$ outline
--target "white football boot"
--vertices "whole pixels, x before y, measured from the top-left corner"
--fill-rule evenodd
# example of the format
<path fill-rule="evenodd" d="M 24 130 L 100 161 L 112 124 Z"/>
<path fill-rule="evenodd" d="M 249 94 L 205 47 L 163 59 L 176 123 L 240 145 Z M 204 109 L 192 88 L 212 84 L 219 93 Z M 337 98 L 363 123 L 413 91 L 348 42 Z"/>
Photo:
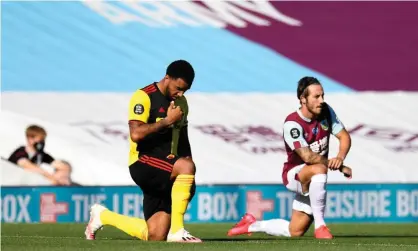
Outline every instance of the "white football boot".
<path fill-rule="evenodd" d="M 201 243 L 202 241 L 202 240 L 198 238 L 193 236 L 187 231 L 183 228 L 181 229 L 175 233 L 169 233 L 167 238 L 167 242 L 180 242 L 197 243 Z"/>
<path fill-rule="evenodd" d="M 107 208 L 99 204 L 95 204 L 91 206 L 90 211 L 90 218 L 89 222 L 86 227 L 85 234 L 87 240 L 95 240 L 95 236 L 97 231 L 103 228 L 102 222 L 101 222 L 100 218 L 100 214 L 105 210 L 107 210 Z"/>

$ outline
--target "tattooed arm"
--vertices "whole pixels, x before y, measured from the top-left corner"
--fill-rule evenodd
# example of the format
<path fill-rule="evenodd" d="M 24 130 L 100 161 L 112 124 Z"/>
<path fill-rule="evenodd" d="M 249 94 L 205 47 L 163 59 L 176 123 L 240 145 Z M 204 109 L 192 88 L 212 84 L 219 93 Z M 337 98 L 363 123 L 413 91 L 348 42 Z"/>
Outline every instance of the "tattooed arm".
<path fill-rule="evenodd" d="M 179 106 L 175 107 L 173 101 L 168 108 L 167 112 L 167 116 L 163 119 L 162 119 L 155 123 L 145 123 L 139 120 L 130 120 L 129 123 L 130 137 L 133 142 L 137 142 L 141 140 L 150 134 L 172 125 L 176 122 L 182 118 L 182 112 Z"/>
<path fill-rule="evenodd" d="M 302 148 L 295 149 L 295 151 L 305 163 L 310 165 L 317 164 L 323 164 L 327 166 L 328 166 L 328 159 L 314 152 L 308 147 L 300 147 Z"/>
<path fill-rule="evenodd" d="M 128 113 L 129 119 L 129 125 L 130 137 L 133 142 L 137 142 L 141 140 L 150 134 L 161 130 L 162 129 L 170 126 L 182 118 L 182 112 L 179 106 L 175 107 L 173 101 L 168 108 L 166 118 L 162 119 L 155 123 L 148 123 L 151 107 L 151 102 L 150 98 L 147 93 L 142 90 L 137 90 L 132 96 L 129 105 L 129 109 Z"/>
<path fill-rule="evenodd" d="M 129 128 L 131 140 L 134 142 L 138 142 L 144 138 L 148 135 L 155 132 L 159 131 L 164 128 L 169 126 L 169 122 L 165 119 L 163 119 L 155 123 L 148 124 L 141 121 L 134 120 L 130 120 L 129 123 Z"/>
<path fill-rule="evenodd" d="M 303 147 L 301 148 L 295 149 L 295 151 L 301 158 L 305 163 L 309 165 L 318 164 L 323 164 L 328 167 L 328 164 L 329 160 L 325 158 L 325 157 L 313 152 L 309 147 Z M 350 178 L 352 177 L 352 169 L 344 165 L 342 165 L 338 168 L 334 169 L 331 170 L 335 170 L 337 169 L 344 174 L 345 177 Z"/>

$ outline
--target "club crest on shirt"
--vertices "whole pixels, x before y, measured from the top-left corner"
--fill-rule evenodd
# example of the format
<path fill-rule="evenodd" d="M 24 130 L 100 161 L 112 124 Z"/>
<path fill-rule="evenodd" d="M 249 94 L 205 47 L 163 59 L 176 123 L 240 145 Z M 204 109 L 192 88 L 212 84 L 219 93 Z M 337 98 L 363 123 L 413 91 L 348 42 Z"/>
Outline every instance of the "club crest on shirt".
<path fill-rule="evenodd" d="M 329 127 L 327 120 L 324 120 L 320 122 L 321 128 L 326 131 L 328 131 Z"/>

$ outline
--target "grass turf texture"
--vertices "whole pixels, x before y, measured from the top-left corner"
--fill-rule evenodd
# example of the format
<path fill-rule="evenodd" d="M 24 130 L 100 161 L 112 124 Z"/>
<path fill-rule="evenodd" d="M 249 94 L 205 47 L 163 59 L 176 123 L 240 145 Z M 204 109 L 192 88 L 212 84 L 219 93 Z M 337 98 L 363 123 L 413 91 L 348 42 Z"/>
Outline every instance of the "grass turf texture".
<path fill-rule="evenodd" d="M 257 251 L 262 250 L 294 250 L 315 251 L 336 250 L 340 251 L 351 250 L 418 250 L 418 224 L 337 224 L 329 226 L 336 239 L 331 240 L 317 240 L 312 237 L 312 228 L 303 238 L 284 238 L 274 237 L 263 234 L 254 234 L 250 237 L 246 236 L 234 237 L 227 237 L 226 232 L 233 224 L 187 224 L 187 229 L 193 234 L 203 239 L 205 243 L 199 244 L 188 244 L 157 242 L 146 242 L 135 239 L 112 227 L 106 226 L 103 230 L 98 232 L 96 241 L 88 241 L 84 239 L 85 224 L 1 224 L 1 251 L 22 250 L 26 251 L 69 250 L 73 251 L 84 250 L 98 250 L 102 251 L 113 250 L 134 251 L 153 250 L 180 250 L 184 251 L 193 250 Z"/>

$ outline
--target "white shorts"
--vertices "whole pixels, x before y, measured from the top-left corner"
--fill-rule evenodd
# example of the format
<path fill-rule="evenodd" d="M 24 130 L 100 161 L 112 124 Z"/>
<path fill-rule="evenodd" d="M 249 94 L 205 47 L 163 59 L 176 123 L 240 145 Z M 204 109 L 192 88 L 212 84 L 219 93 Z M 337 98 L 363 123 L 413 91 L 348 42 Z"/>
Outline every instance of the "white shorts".
<path fill-rule="evenodd" d="M 296 174 L 300 172 L 305 165 L 306 164 L 302 164 L 300 165 L 295 167 L 290 170 L 287 174 L 288 183 L 286 186 L 287 189 L 295 193 L 295 198 L 294 198 L 292 207 L 294 210 L 303 212 L 309 215 L 312 215 L 312 209 L 310 205 L 310 202 L 309 193 L 303 193 L 302 186 L 302 185 L 299 181 L 295 179 Z"/>

